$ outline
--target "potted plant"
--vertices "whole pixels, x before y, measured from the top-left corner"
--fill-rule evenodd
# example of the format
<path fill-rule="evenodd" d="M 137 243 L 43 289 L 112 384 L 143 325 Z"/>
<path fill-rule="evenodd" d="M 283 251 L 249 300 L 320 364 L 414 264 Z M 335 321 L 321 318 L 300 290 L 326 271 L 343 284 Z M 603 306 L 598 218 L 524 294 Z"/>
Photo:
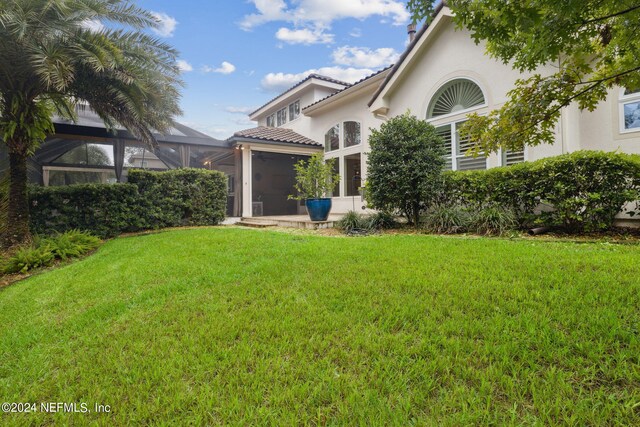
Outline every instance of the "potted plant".
<path fill-rule="evenodd" d="M 317 153 L 310 157 L 308 161 L 301 160 L 294 166 L 296 173 L 296 183 L 294 187 L 298 195 L 290 195 L 289 199 L 304 200 L 311 221 L 326 221 L 330 212 L 332 204 L 330 196 L 340 179 L 340 175 L 334 172 L 334 167 L 336 159 L 330 159 L 325 162 L 323 153 Z"/>

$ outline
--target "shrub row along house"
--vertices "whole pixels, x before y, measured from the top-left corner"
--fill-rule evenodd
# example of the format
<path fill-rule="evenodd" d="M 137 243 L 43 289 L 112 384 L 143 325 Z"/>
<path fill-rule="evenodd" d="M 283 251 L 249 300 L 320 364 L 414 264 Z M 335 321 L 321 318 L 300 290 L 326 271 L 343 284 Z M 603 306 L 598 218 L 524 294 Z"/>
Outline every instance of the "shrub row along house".
<path fill-rule="evenodd" d="M 151 153 L 121 130 L 115 137 L 108 134 L 94 118 L 81 116 L 80 124 L 56 123 L 57 133 L 38 150 L 34 159 L 34 181 L 47 185 L 82 181 L 88 177 L 121 181 L 128 166 L 162 169 L 188 166 L 221 170 L 229 176 L 229 196 L 228 214 L 238 216 L 287 215 L 304 213 L 304 205 L 287 197 L 293 193 L 295 163 L 317 152 L 324 152 L 325 159 L 334 158 L 341 180 L 333 195 L 333 211 L 338 213 L 362 207 L 359 189 L 367 176 L 366 161 L 370 128 L 377 129 L 384 121 L 408 111 L 434 125 L 445 141 L 447 167 L 453 170 L 488 169 L 583 150 L 597 150 L 640 153 L 640 93 L 620 88 L 610 92 L 607 99 L 594 112 L 580 111 L 576 105 L 564 109 L 556 130 L 555 143 L 475 158 L 464 155 L 471 142 L 460 137 L 458 130 L 469 113 L 485 114 L 501 106 L 522 74 L 486 55 L 484 43 L 476 45 L 467 30 L 456 29 L 451 10 L 445 6 L 439 8 L 432 22 L 417 33 L 409 27 L 410 43 L 396 64 L 352 85 L 314 73 L 250 114 L 257 127 L 238 132 L 226 141 L 219 141 L 185 127 L 177 127 L 175 133 L 159 137 L 160 148 Z M 93 151 L 96 144 L 113 145 L 113 155 L 105 156 Z M 540 73 L 555 71 L 554 65 L 550 65 Z"/>

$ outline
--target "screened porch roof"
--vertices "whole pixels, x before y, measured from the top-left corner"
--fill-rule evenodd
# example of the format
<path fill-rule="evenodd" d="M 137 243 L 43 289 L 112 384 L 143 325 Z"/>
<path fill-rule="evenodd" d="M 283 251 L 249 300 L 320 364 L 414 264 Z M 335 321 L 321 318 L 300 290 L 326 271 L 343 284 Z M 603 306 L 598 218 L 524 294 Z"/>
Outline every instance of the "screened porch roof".
<path fill-rule="evenodd" d="M 118 125 L 112 130 L 107 129 L 104 123 L 100 117 L 88 108 L 80 107 L 76 109 L 77 119 L 75 122 L 70 120 L 58 117 L 54 117 L 53 121 L 55 127 L 56 135 L 64 135 L 106 139 L 118 139 L 137 140 L 137 138 L 123 127 Z M 196 130 L 176 122 L 167 134 L 153 133 L 159 143 L 199 145 L 213 147 L 227 148 L 230 147 L 229 142 L 216 139 Z"/>

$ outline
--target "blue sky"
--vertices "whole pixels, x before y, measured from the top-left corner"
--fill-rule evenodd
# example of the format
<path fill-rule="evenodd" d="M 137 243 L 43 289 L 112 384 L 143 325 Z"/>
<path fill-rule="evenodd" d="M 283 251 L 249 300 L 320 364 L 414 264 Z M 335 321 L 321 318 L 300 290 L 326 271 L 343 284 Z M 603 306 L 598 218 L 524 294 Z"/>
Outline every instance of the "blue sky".
<path fill-rule="evenodd" d="M 157 14 L 162 23 L 159 36 L 179 50 L 186 86 L 181 103 L 184 115 L 177 120 L 217 138 L 228 138 L 235 131 L 253 126 L 245 114 L 263 104 L 313 70 L 343 80 L 354 81 L 395 61 L 406 45 L 406 26 L 410 20 L 403 1 L 387 0 L 137 0 L 138 5 Z"/>

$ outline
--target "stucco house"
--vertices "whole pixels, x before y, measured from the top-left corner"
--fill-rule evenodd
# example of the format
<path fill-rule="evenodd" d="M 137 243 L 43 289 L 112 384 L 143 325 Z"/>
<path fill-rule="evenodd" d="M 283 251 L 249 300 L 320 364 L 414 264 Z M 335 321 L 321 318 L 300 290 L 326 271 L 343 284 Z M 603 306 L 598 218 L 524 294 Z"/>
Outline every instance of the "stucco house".
<path fill-rule="evenodd" d="M 507 94 L 522 75 L 508 66 L 487 56 L 484 44 L 475 45 L 468 31 L 455 28 L 451 9 L 440 5 L 432 22 L 416 33 L 410 26 L 410 43 L 396 64 L 354 84 L 349 84 L 318 75 L 311 75 L 249 115 L 258 127 L 236 133 L 229 141 L 237 153 L 237 173 L 242 199 L 240 210 L 243 216 L 291 214 L 301 212 L 301 207 L 286 199 L 289 190 L 285 189 L 293 180 L 292 163 L 316 151 L 323 151 L 326 158 L 336 158 L 342 181 L 333 195 L 333 212 L 344 212 L 361 206 L 358 189 L 367 176 L 368 139 L 371 128 L 378 128 L 384 121 L 407 111 L 434 124 L 446 141 L 448 167 L 455 170 L 484 169 L 581 150 L 598 150 L 640 153 L 640 93 L 630 93 L 623 88 L 612 90 L 606 100 L 594 112 L 580 111 L 575 105 L 564 109 L 556 130 L 555 144 L 527 148 L 523 151 L 492 154 L 487 159 L 464 156 L 469 143 L 458 136 L 457 129 L 470 112 L 483 114 L 499 107 L 507 100 Z"/>

